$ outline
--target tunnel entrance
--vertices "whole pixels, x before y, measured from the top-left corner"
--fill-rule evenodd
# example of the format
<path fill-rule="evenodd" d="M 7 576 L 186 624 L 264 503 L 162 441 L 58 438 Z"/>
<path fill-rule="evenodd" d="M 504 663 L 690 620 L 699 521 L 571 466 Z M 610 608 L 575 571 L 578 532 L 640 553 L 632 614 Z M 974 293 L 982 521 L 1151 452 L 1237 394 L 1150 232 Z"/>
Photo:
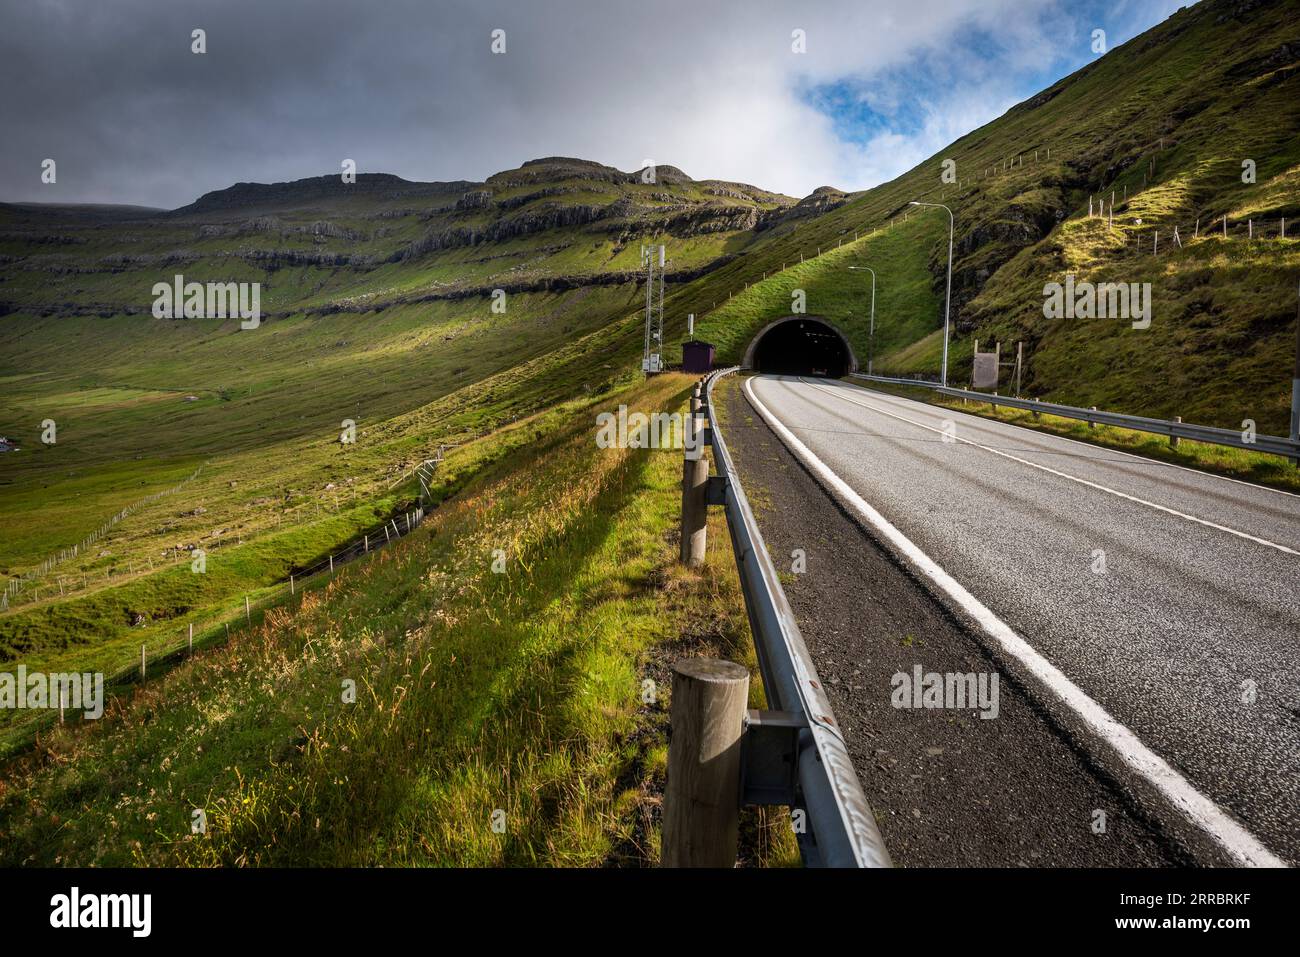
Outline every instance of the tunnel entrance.
<path fill-rule="evenodd" d="M 850 345 L 838 330 L 821 319 L 805 316 L 791 316 L 768 325 L 752 340 L 745 357 L 745 365 L 759 372 L 776 374 L 824 376 L 838 378 L 856 370 L 857 364 Z"/>

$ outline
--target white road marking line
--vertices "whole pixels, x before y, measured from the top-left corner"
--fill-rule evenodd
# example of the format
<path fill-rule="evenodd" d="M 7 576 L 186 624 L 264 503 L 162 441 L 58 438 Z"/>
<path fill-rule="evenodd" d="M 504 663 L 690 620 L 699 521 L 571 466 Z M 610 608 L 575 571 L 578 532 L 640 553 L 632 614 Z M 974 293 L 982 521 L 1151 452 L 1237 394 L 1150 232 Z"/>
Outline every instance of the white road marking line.
<path fill-rule="evenodd" d="M 745 381 L 745 394 L 770 427 L 819 480 L 887 540 L 918 570 L 979 624 L 983 631 L 1072 711 L 1090 731 L 1116 752 L 1120 759 L 1138 775 L 1155 787 L 1180 813 L 1209 836 L 1241 866 L 1284 867 L 1288 866 L 1218 805 L 1201 792 L 1072 681 L 870 505 L 793 434 L 755 395 L 751 378 Z"/>
<path fill-rule="evenodd" d="M 1218 480 L 1244 486 L 1254 491 L 1262 491 L 1300 499 L 1300 493 L 1278 488 L 1174 463 L 1151 458 L 1121 449 L 1091 444 L 1050 432 L 1033 429 L 1020 425 L 940 406 L 932 407 L 973 419 L 984 425 L 1002 425 L 1028 432 L 1036 437 L 1046 439 L 1057 439 L 1070 444 L 1079 445 L 1088 450 L 1122 455 L 1149 466 L 1179 470 L 1191 473 L 1199 477 Z M 925 405 L 922 401 L 879 391 L 854 382 L 847 385 L 884 399 L 892 399 L 898 402 Z M 1090 461 L 1103 465 L 1115 464 L 1104 458 L 1089 457 Z"/>
<path fill-rule="evenodd" d="M 1042 465 L 987 445 L 953 434 L 954 440 L 1048 473 L 1203 526 L 1220 531 L 1293 555 L 1300 556 L 1300 552 L 1287 546 L 1134 496 L 1098 483 Z M 829 390 L 811 383 L 802 382 L 812 389 L 841 398 L 850 403 L 942 435 L 945 431 L 841 394 L 841 390 Z"/>

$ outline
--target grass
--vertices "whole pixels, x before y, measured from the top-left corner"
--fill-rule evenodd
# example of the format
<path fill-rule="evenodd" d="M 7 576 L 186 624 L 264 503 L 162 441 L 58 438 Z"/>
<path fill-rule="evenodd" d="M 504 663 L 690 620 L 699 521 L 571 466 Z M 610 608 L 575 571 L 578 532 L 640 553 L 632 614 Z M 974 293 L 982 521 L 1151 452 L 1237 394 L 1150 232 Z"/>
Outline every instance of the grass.
<path fill-rule="evenodd" d="M 65 726 L 42 735 L 38 749 L 10 767 L 0 787 L 0 855 L 6 864 L 353 865 L 542 865 L 649 864 L 657 860 L 656 791 L 664 770 L 665 686 L 644 704 L 646 668 L 680 654 L 716 653 L 753 663 L 726 535 L 715 527 L 706 570 L 692 574 L 677 567 L 675 529 L 681 458 L 669 452 L 596 449 L 593 413 L 610 400 L 557 418 L 500 458 L 490 448 L 508 436 L 480 439 L 482 468 L 410 538 L 338 574 L 328 585 L 266 612 L 264 619 L 115 703 L 94 727 Z M 667 375 L 617 397 L 635 408 L 684 408 L 687 378 Z M 794 845 L 778 815 L 746 825 L 765 861 L 789 861 Z M 206 812 L 207 833 L 190 834 L 193 809 Z M 342 702 L 344 681 L 356 682 L 356 703 Z M 503 575 L 490 568 L 496 548 L 507 556 Z M 491 827 L 497 810 L 504 811 L 504 832 Z"/>
<path fill-rule="evenodd" d="M 80 541 L 107 517 L 206 463 L 202 478 L 179 494 L 147 506 L 18 596 L 0 617 L 0 659 L 40 667 L 128 668 L 141 646 L 164 651 L 191 622 L 207 628 L 224 622 L 243 599 L 279 587 L 294 568 L 327 555 L 367 527 L 406 507 L 415 487 L 399 478 L 441 445 L 461 443 L 579 396 L 599 395 L 628 375 L 631 348 L 607 348 L 611 332 L 631 345 L 636 330 L 620 322 L 638 299 L 633 283 L 598 281 L 601 273 L 635 267 L 636 251 L 606 231 L 544 229 L 496 242 L 454 247 L 408 261 L 387 261 L 429 231 L 460 224 L 485 225 L 490 214 L 452 209 L 461 190 L 425 197 L 418 200 L 372 193 L 303 200 L 267 211 L 233 209 L 100 226 L 73 214 L 1 208 L 0 219 L 14 230 L 0 234 L 7 314 L 0 321 L 0 432 L 18 440 L 23 451 L 5 456 L 0 521 L 15 532 L 0 542 L 0 572 L 19 577 L 47 557 Z M 263 283 L 264 324 L 253 332 L 219 320 L 159 320 L 121 310 L 148 308 L 151 283 L 177 270 L 194 280 L 235 278 Z M 558 202 L 611 202 L 627 195 L 651 209 L 667 194 L 681 202 L 717 202 L 701 184 L 601 184 L 596 188 L 560 168 L 562 200 L 535 198 L 511 209 L 509 217 L 533 215 Z M 575 274 L 596 279 L 571 289 L 509 293 L 505 314 L 494 313 L 487 293 L 497 282 Z M 733 242 L 733 232 L 705 232 L 676 242 L 674 268 L 700 267 Z M 367 257 L 368 265 L 266 264 L 254 255 L 320 253 Z M 503 174 L 491 186 L 511 203 L 539 188 Z M 752 199 L 727 201 L 728 209 L 775 208 L 787 199 L 751 190 Z M 188 573 L 192 548 L 208 551 L 208 574 Z M 343 420 L 357 422 L 356 446 L 337 443 Z M 63 243 L 26 243 L 24 230 L 55 234 Z M 38 441 L 46 418 L 58 424 L 57 444 Z M 652 212 L 642 226 L 652 235 L 659 221 Z M 317 234 L 323 216 L 334 233 Z"/>

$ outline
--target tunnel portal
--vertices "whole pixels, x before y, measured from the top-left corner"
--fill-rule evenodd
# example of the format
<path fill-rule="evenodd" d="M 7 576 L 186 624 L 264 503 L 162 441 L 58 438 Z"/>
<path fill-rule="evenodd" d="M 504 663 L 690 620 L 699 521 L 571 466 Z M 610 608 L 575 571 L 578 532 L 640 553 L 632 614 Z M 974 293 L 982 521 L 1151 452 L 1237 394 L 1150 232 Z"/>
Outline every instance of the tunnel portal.
<path fill-rule="evenodd" d="M 856 370 L 857 364 L 850 345 L 841 333 L 823 319 L 806 316 L 791 316 L 772 323 L 759 332 L 746 351 L 745 365 L 759 372 L 776 374 L 822 376 L 838 378 Z"/>

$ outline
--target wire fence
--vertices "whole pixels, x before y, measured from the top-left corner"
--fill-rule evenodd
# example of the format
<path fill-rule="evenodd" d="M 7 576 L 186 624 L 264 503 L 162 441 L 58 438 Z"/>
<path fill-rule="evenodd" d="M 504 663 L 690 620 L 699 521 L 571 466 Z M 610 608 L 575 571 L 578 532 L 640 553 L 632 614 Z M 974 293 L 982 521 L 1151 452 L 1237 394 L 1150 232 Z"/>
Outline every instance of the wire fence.
<path fill-rule="evenodd" d="M 10 579 L 0 600 L 0 610 L 8 610 L 11 600 L 39 581 L 62 563 L 79 556 L 82 551 L 106 537 L 115 526 L 145 506 L 175 493 L 196 479 L 208 462 L 201 465 L 187 478 L 166 489 L 158 491 L 127 506 L 112 516 L 78 543 L 47 557 L 38 565 L 20 577 Z M 60 582 L 60 594 L 64 592 Z"/>
<path fill-rule="evenodd" d="M 283 580 L 260 592 L 255 602 L 249 594 L 234 604 L 210 613 L 201 620 L 183 623 L 182 637 L 155 639 L 152 646 L 147 642 L 141 644 L 139 658 L 106 676 L 104 682 L 105 694 L 120 693 L 187 660 L 197 648 L 215 647 L 230 640 L 232 618 L 239 627 L 239 612 L 243 613 L 245 629 L 253 627 L 256 612 L 262 621 L 269 609 L 306 591 L 306 586 L 331 577 L 343 566 L 384 548 L 417 530 L 427 516 L 423 495 L 415 507 L 389 516 L 383 522 L 363 530 L 342 547 L 309 565 L 291 567 Z M 62 707 L 56 711 L 52 708 L 29 711 L 3 726 L 3 733 L 12 748 L 15 734 L 34 736 L 64 719 Z M 417 468 L 426 470 L 420 485 L 426 489 L 435 468 L 442 460 L 446 446 L 440 446 L 437 458 L 423 460 Z M 403 477 L 410 478 L 414 470 Z"/>
<path fill-rule="evenodd" d="M 36 605 L 42 601 L 88 595 L 95 591 L 191 562 L 197 549 L 205 554 L 245 543 L 244 532 L 238 531 L 223 537 L 226 528 L 197 537 L 195 543 L 164 548 L 158 556 L 147 554 L 140 557 L 113 561 L 102 568 L 83 568 L 52 576 L 50 581 L 34 578 L 31 572 L 21 578 L 11 579 L 0 599 L 0 613 L 22 605 Z M 302 525 L 329 512 L 340 513 L 366 502 L 366 491 L 358 489 L 340 500 L 336 494 L 330 498 L 274 511 L 268 529 L 272 530 Z M 142 507 L 164 497 L 160 493 L 141 500 L 118 513 L 85 540 L 91 544 L 110 541 L 109 533 L 115 531 L 129 536 L 130 532 L 121 530 L 120 523 Z M 89 558 L 85 542 L 62 551 L 64 562 L 80 557 Z M 179 485 L 167 491 L 175 492 Z"/>
<path fill-rule="evenodd" d="M 87 559 L 87 547 L 108 539 L 112 532 L 122 532 L 121 523 L 144 508 L 176 492 L 194 480 L 206 463 L 181 483 L 146 497 L 121 510 L 78 544 L 62 550 L 22 576 L 10 579 L 0 595 L 0 614 L 23 605 L 34 606 L 41 602 L 90 594 L 97 590 L 191 562 L 196 549 L 208 554 L 218 550 L 245 543 L 245 529 L 224 536 L 225 527 L 198 537 L 193 544 L 163 548 L 161 554 L 113 561 L 103 568 L 82 568 L 43 580 L 61 564 L 79 557 Z M 304 525 L 332 511 L 337 514 L 365 503 L 370 495 L 365 489 L 345 490 L 341 498 L 333 483 L 310 501 L 275 510 L 270 521 L 269 530 Z M 418 478 L 424 502 L 432 498 L 430 486 L 433 471 L 448 452 L 487 433 L 489 430 L 459 434 L 464 441 L 439 444 L 433 457 L 423 460 L 413 468 L 402 471 L 384 487 L 387 492 L 413 477 Z M 374 527 L 375 537 L 383 539 L 384 525 Z"/>

